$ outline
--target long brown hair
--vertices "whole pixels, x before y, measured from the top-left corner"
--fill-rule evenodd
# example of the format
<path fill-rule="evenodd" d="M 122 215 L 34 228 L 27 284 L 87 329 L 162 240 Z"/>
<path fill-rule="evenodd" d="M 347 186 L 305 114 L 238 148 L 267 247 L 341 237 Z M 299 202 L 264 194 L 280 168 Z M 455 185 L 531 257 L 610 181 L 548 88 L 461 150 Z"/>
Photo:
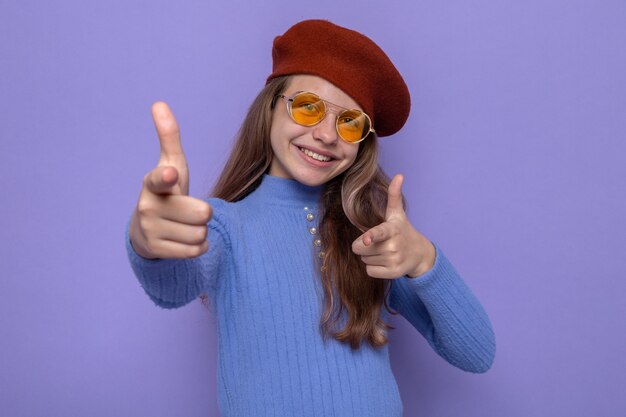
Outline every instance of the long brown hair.
<path fill-rule="evenodd" d="M 324 257 L 320 264 L 321 278 L 324 290 L 324 310 L 319 324 L 324 337 L 331 336 L 355 349 L 365 340 L 375 347 L 383 346 L 387 343 L 386 330 L 392 328 L 379 317 L 383 305 L 391 312 L 386 302 L 386 298 L 391 285 L 391 280 L 371 278 L 367 275 L 364 263 L 351 250 L 352 242 L 366 230 L 379 224 L 384 220 L 389 179 L 378 165 L 378 147 L 376 135 L 372 133 L 360 146 L 355 162 L 343 173 L 327 183 L 321 198 L 322 215 L 319 227 Z M 211 194 L 226 201 L 237 201 L 244 198 L 258 187 L 264 174 L 269 169 L 273 156 L 270 140 L 271 121 L 277 95 L 283 93 L 289 85 L 290 77 L 285 76 L 272 79 L 259 94 L 250 107 L 239 132 L 232 152 Z M 347 316 L 345 328 L 337 329 L 345 309 Z"/>

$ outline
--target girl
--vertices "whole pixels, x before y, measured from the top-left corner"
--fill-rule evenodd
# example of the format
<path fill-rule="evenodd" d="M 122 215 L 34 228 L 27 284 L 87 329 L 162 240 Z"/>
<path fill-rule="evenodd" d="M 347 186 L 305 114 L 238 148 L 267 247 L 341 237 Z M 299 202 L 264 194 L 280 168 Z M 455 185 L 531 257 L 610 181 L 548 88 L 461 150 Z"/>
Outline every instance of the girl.
<path fill-rule="evenodd" d="M 214 197 L 203 201 L 188 196 L 188 173 L 176 122 L 165 103 L 153 104 L 153 115 L 161 146 L 159 166 L 145 176 L 143 189 L 130 223 L 127 244 L 131 264 L 146 293 L 157 304 L 168 309 L 181 306 L 203 295 L 216 314 L 218 337 L 218 399 L 223 416 L 402 416 L 402 404 L 388 358 L 387 335 L 389 314 L 401 313 L 428 341 L 435 351 L 452 365 L 471 372 L 484 372 L 492 365 L 495 349 L 494 335 L 484 310 L 439 248 L 411 226 L 405 214 L 401 190 L 402 176 L 397 176 L 390 182 L 377 163 L 377 136 L 389 136 L 402 128 L 409 114 L 410 96 L 404 81 L 385 53 L 366 36 L 320 19 L 300 22 L 273 41 L 273 72 L 250 108 L 233 150 L 213 193 Z"/>

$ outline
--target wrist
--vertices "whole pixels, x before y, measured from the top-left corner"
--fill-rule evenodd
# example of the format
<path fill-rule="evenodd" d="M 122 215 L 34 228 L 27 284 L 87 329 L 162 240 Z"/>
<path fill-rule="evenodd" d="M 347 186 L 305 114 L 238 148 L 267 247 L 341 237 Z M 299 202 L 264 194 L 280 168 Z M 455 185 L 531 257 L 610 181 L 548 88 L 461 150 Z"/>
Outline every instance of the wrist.
<path fill-rule="evenodd" d="M 435 262 L 436 254 L 436 250 L 433 244 L 427 238 L 423 249 L 421 253 L 425 254 L 422 257 L 416 268 L 407 275 L 410 278 L 417 278 L 425 274 L 430 271 L 433 267 Z"/>

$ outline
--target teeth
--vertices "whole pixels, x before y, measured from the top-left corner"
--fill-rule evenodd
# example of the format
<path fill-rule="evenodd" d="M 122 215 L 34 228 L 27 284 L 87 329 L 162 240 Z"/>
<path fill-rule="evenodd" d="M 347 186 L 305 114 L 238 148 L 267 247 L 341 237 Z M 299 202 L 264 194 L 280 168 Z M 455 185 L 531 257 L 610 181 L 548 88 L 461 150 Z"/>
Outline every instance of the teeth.
<path fill-rule="evenodd" d="M 330 161 L 332 159 L 331 158 L 326 156 L 320 155 L 307 149 L 301 148 L 299 149 L 308 156 L 319 161 L 326 162 Z"/>

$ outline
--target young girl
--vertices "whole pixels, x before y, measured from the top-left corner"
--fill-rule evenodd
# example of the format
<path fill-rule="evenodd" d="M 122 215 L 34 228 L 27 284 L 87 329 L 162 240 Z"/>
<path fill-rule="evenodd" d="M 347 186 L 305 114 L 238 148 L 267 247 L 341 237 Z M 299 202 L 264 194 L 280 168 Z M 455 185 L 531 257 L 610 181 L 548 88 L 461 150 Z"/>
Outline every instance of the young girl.
<path fill-rule="evenodd" d="M 435 351 L 452 365 L 471 372 L 484 372 L 492 365 L 495 349 L 494 334 L 483 309 L 439 248 L 411 226 L 405 214 L 401 190 L 402 176 L 397 176 L 390 182 L 378 165 L 377 137 L 395 134 L 404 125 L 410 110 L 410 96 L 404 81 L 384 52 L 366 36 L 320 19 L 300 22 L 273 41 L 273 71 L 249 110 L 233 150 L 211 197 L 204 201 L 188 197 L 188 173 L 176 121 L 164 102 L 153 105 L 153 115 L 161 146 L 159 166 L 145 176 L 143 189 L 130 223 L 127 244 L 131 265 L 146 292 L 155 303 L 166 308 L 180 307 L 203 295 L 216 316 L 218 337 L 218 397 L 223 416 L 402 416 L 402 405 L 388 357 L 387 336 L 389 314 L 398 310 L 428 341 Z"/>

